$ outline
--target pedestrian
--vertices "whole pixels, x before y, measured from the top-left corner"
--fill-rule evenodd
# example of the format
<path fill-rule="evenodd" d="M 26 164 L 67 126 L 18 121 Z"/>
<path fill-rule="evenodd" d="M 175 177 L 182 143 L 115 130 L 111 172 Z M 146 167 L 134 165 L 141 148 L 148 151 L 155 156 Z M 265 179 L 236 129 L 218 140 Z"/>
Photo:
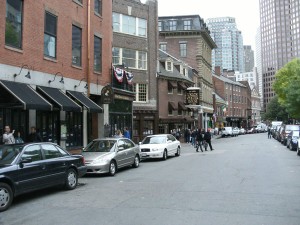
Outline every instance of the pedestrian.
<path fill-rule="evenodd" d="M 125 127 L 124 132 L 124 137 L 130 139 L 130 133 L 127 127 Z"/>
<path fill-rule="evenodd" d="M 203 140 L 203 135 L 201 129 L 198 129 L 197 133 L 196 131 L 196 152 L 200 152 L 198 150 L 200 146 L 200 149 L 203 153 L 202 145 L 204 138 Z"/>
<path fill-rule="evenodd" d="M 190 129 L 186 129 L 184 134 L 185 136 L 185 142 L 188 143 L 190 142 L 190 136 L 191 134 Z"/>
<path fill-rule="evenodd" d="M 28 142 L 42 142 L 42 139 L 40 135 L 37 131 L 36 127 L 34 126 L 32 126 L 31 129 L 31 131 L 29 135 L 28 136 Z"/>
<path fill-rule="evenodd" d="M 3 140 L 4 144 L 13 144 L 15 143 L 15 139 L 13 133 L 14 135 L 15 130 L 14 129 L 11 133 L 10 130 L 10 126 L 6 125 L 4 129 Z"/>
<path fill-rule="evenodd" d="M 21 137 L 21 132 L 19 131 L 17 131 L 17 136 L 15 138 L 15 143 L 24 143 L 23 139 Z"/>
<path fill-rule="evenodd" d="M 269 125 L 267 132 L 268 132 L 268 139 L 271 139 L 272 135 L 271 134 L 271 129 Z"/>
<path fill-rule="evenodd" d="M 118 138 L 119 137 L 123 137 L 123 135 L 121 131 L 121 130 L 118 129 L 116 132 L 117 133 L 113 136 Z"/>
<path fill-rule="evenodd" d="M 211 133 L 207 130 L 204 135 L 204 141 L 206 141 L 206 142 L 209 146 L 211 151 L 215 149 L 212 148 L 211 141 Z"/>
<path fill-rule="evenodd" d="M 194 146 L 196 145 L 196 140 L 195 142 L 197 131 L 194 129 L 191 134 L 191 145 Z"/>

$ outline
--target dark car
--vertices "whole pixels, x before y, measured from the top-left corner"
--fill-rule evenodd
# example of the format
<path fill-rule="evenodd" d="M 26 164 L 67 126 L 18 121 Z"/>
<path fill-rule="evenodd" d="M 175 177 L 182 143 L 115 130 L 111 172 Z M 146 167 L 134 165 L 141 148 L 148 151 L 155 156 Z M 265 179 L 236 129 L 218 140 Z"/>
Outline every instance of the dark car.
<path fill-rule="evenodd" d="M 46 143 L 15 144 L 9 145 L 0 145 L 0 212 L 9 209 L 14 197 L 29 192 L 54 186 L 63 185 L 68 191 L 76 188 L 78 181 L 78 177 L 83 176 L 86 172 L 86 168 L 83 156 L 79 155 L 71 155 L 59 146 L 53 143 Z"/>
<path fill-rule="evenodd" d="M 288 134 L 292 131 L 298 131 L 300 130 L 300 126 L 298 125 L 285 124 L 283 125 L 282 126 L 282 130 L 281 130 L 282 132 L 280 134 L 280 142 L 284 145 L 288 144 L 287 143 L 287 138 Z"/>
<path fill-rule="evenodd" d="M 298 138 L 299 140 L 300 135 L 299 131 L 292 131 L 288 134 L 287 139 L 287 148 L 289 148 L 291 150 L 297 150 L 298 142 Z"/>

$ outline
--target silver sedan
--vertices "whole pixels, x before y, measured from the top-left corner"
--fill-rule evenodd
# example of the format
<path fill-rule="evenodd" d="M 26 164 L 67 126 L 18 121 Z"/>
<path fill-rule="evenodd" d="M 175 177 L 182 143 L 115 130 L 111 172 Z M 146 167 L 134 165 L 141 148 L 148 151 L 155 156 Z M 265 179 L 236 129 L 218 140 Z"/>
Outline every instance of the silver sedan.
<path fill-rule="evenodd" d="M 84 156 L 87 169 L 87 173 L 101 174 L 102 173 L 108 173 L 112 176 L 114 176 L 118 169 L 123 167 L 130 166 L 137 168 L 140 162 L 140 154 L 139 147 L 133 142 L 129 139 L 125 138 L 99 138 L 101 139 L 96 139 L 89 143 L 86 148 L 83 149 L 82 155 Z"/>

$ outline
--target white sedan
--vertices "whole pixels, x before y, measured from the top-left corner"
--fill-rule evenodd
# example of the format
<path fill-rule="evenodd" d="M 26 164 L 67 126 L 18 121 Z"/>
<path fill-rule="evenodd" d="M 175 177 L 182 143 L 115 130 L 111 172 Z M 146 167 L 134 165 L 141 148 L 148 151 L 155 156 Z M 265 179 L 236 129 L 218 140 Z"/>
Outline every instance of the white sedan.
<path fill-rule="evenodd" d="M 146 137 L 145 137 L 143 141 L 139 143 L 140 150 L 142 159 L 153 158 L 160 158 L 164 160 L 165 160 L 171 155 L 180 156 L 181 146 L 180 142 L 172 135 L 170 134 L 159 134 L 157 135 L 150 135 Z"/>

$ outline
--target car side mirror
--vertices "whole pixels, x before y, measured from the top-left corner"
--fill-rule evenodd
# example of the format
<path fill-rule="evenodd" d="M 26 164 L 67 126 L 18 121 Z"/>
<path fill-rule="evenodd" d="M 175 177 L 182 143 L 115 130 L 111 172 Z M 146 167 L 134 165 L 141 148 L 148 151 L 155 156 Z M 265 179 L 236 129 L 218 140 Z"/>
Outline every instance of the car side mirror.
<path fill-rule="evenodd" d="M 143 143 L 141 142 L 137 143 L 140 145 Z"/>
<path fill-rule="evenodd" d="M 32 158 L 30 157 L 26 158 L 22 158 L 19 164 L 20 164 L 20 167 L 23 168 L 23 164 L 26 163 L 31 163 L 32 162 Z"/>

